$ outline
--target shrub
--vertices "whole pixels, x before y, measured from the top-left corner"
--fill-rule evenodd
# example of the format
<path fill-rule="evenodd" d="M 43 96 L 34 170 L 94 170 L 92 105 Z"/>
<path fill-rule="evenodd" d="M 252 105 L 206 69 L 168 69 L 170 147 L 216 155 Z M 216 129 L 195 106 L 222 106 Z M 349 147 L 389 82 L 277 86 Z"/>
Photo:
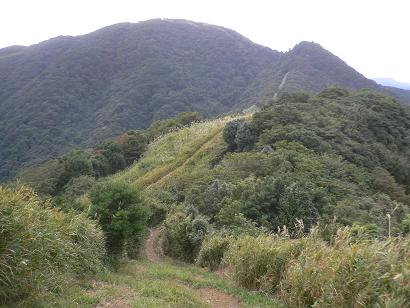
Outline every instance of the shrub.
<path fill-rule="evenodd" d="M 188 229 L 192 222 L 192 217 L 187 215 L 182 212 L 175 212 L 177 213 L 170 214 L 164 222 L 164 251 L 167 255 L 186 261 L 193 261 L 194 257 L 194 252 L 195 248 L 191 242 L 188 237 Z"/>
<path fill-rule="evenodd" d="M 256 133 L 254 128 L 251 123 L 246 121 L 242 119 L 238 119 L 227 123 L 223 131 L 223 137 L 224 141 L 228 144 L 228 150 L 233 151 L 235 150 L 240 152 L 243 151 L 247 151 L 251 150 L 256 140 Z"/>
<path fill-rule="evenodd" d="M 401 227 L 400 225 L 401 231 L 405 234 L 409 234 L 410 232 L 410 214 L 407 214 L 401 223 Z"/>
<path fill-rule="evenodd" d="M 211 270 L 216 270 L 220 265 L 226 251 L 229 249 L 230 243 L 234 241 L 234 237 L 230 235 L 218 233 L 219 234 L 214 234 L 205 238 L 202 244 L 200 251 L 199 251 L 196 263 L 203 267 L 207 267 Z"/>
<path fill-rule="evenodd" d="M 95 184 L 95 178 L 85 175 L 83 175 L 72 179 L 65 185 L 64 190 L 64 195 L 67 197 L 73 198 L 81 196 L 87 193 L 92 189 Z"/>
<path fill-rule="evenodd" d="M 97 219 L 101 226 L 106 236 L 106 248 L 109 259 L 108 260 L 114 267 L 118 266 L 120 259 L 125 251 L 125 245 L 127 241 L 136 243 L 140 237 L 144 234 L 149 213 L 144 200 L 140 192 L 128 185 L 120 183 L 111 183 L 108 182 L 97 185 L 90 195 L 92 205 L 90 209 L 90 217 Z M 136 253 L 134 250 L 133 254 L 135 257 Z"/>
<path fill-rule="evenodd" d="M 239 125 L 245 121 L 242 119 L 237 119 L 239 120 L 234 120 L 226 124 L 223 131 L 223 138 L 224 140 L 228 145 L 229 150 L 236 150 L 237 146 L 236 141 L 236 136 Z"/>
<path fill-rule="evenodd" d="M 193 262 L 199 251 L 203 240 L 210 230 L 210 226 L 206 218 L 200 216 L 194 217 L 193 213 L 185 213 L 179 211 L 168 216 L 164 223 L 164 250 L 166 254 L 184 261 Z"/>
<path fill-rule="evenodd" d="M 102 261 L 104 254 L 104 240 L 102 232 L 92 221 L 88 220 L 84 214 L 64 213 L 50 206 L 49 202 L 43 202 L 30 188 L 20 187 L 15 191 L 8 188 L 0 187 L 0 303 L 10 302 L 31 295 L 35 296 L 38 292 L 55 290 L 61 287 L 67 276 L 76 275 L 93 274 L 102 269 Z"/>
<path fill-rule="evenodd" d="M 214 180 L 211 184 L 206 187 L 203 194 L 203 202 L 201 203 L 199 208 L 200 212 L 212 218 L 220 209 L 220 203 L 224 197 L 230 195 L 232 188 L 230 184 L 222 181 Z"/>

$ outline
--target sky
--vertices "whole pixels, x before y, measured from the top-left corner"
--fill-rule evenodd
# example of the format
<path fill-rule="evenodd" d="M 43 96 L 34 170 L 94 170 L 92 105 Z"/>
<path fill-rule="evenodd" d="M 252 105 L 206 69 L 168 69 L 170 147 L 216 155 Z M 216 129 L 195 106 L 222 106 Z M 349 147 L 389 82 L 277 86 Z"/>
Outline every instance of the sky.
<path fill-rule="evenodd" d="M 317 42 L 369 78 L 378 77 L 388 77 L 405 82 L 410 82 L 410 1 L 406 0 L 273 0 L 254 0 L 250 1 L 232 0 L 171 0 L 12 0 L 0 0 L 0 48 L 15 45 L 30 45 L 60 35 L 82 35 L 112 24 L 123 22 L 136 22 L 156 18 L 179 18 L 218 25 L 233 29 L 257 43 L 281 51 L 287 51 L 301 41 L 312 41 Z"/>

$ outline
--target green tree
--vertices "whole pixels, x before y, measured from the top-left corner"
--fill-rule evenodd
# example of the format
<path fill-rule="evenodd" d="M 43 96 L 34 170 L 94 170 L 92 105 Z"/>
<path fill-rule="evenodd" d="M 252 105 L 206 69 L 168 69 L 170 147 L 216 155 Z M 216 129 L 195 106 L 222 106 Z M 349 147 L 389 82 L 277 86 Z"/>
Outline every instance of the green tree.
<path fill-rule="evenodd" d="M 121 135 L 117 140 L 118 144 L 122 147 L 123 152 L 127 165 L 131 164 L 135 161 L 139 159 L 142 154 L 146 149 L 148 142 L 146 135 L 143 131 L 130 131 L 125 134 Z"/>
<path fill-rule="evenodd" d="M 107 182 L 96 185 L 90 195 L 92 205 L 90 211 L 90 216 L 95 219 L 98 220 L 104 232 L 106 239 L 106 245 L 107 253 L 109 257 L 109 261 L 112 265 L 117 266 L 121 257 L 125 251 L 125 244 L 128 242 L 135 242 L 135 239 L 142 236 L 145 230 L 149 212 L 144 200 L 140 192 L 129 185 L 118 183 L 111 183 Z"/>

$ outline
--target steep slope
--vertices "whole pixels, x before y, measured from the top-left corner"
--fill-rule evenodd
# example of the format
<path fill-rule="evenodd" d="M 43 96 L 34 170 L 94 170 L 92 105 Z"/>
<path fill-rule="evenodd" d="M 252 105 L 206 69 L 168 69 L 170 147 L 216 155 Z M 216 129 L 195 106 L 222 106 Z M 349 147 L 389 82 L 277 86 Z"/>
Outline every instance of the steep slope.
<path fill-rule="evenodd" d="M 330 85 L 338 85 L 351 88 L 374 88 L 391 93 L 403 101 L 410 101 L 410 92 L 393 88 L 384 88 L 367 79 L 341 60 L 315 43 L 302 42 L 289 52 L 281 53 L 256 44 L 232 30 L 211 25 L 181 20 L 151 20 L 135 24 L 123 23 L 107 27 L 86 35 L 75 37 L 58 37 L 29 47 L 15 46 L 0 49 L 0 181 L 12 177 L 18 169 L 43 162 L 75 147 L 85 147 L 129 129 L 145 128 L 154 120 L 171 116 L 183 111 L 198 111 L 206 117 L 269 101 L 277 94 L 301 90 L 316 91 Z"/>
<path fill-rule="evenodd" d="M 363 88 L 374 89 L 395 97 L 400 101 L 405 104 L 410 102 L 410 91 L 398 88 L 381 86 L 374 81 L 367 78 L 348 65 L 342 60 L 318 44 L 313 42 L 301 42 L 288 52 L 282 55 L 280 59 L 276 64 L 265 68 L 243 94 L 241 98 L 244 106 L 249 102 L 256 103 L 263 101 L 267 101 L 284 93 L 292 93 L 300 91 L 316 92 L 328 87 L 337 86 L 354 89 L 359 89 Z"/>

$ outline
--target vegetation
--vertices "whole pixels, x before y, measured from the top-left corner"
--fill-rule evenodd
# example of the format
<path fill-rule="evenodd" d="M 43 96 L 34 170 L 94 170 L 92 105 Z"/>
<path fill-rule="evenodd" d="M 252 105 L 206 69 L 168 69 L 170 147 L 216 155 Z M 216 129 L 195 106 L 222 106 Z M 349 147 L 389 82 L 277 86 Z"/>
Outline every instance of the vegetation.
<path fill-rule="evenodd" d="M 212 305 L 237 306 L 240 302 L 240 307 L 277 307 L 279 302 L 265 295 L 249 291 L 237 286 L 233 282 L 195 266 L 182 263 L 177 263 L 167 260 L 157 262 L 139 261 L 132 260 L 115 272 L 106 272 L 97 276 L 97 282 L 84 281 L 72 285 L 59 294 L 49 293 L 37 299 L 34 304 L 38 306 L 69 307 L 74 304 L 83 307 L 93 307 L 101 305 L 112 306 L 153 307 L 208 307 Z M 33 305 L 32 300 L 28 306 Z"/>
<path fill-rule="evenodd" d="M 409 238 L 391 240 L 386 242 L 374 241 L 353 242 L 349 234 L 349 229 L 340 230 L 332 245 L 327 244 L 315 236 L 290 240 L 279 236 L 241 237 L 235 241 L 230 240 L 228 249 L 223 249 L 223 266 L 232 272 L 234 280 L 244 287 L 269 293 L 282 301 L 285 306 L 299 307 L 322 306 L 336 305 L 342 307 L 350 307 L 358 305 L 367 306 L 380 306 L 407 307 L 409 298 L 410 264 Z M 206 242 L 203 249 L 209 251 L 209 243 L 224 242 L 223 237 L 213 236 L 212 240 Z M 205 253 L 200 252 L 200 257 Z"/>
<path fill-rule="evenodd" d="M 180 20 L 151 20 L 136 24 L 124 23 L 110 26 L 80 37 L 59 37 L 28 47 L 13 47 L 0 50 L 0 130 L 2 134 L 0 141 L 0 182 L 12 179 L 19 170 L 38 165 L 78 147 L 90 147 L 106 139 L 132 129 L 145 129 L 154 121 L 174 116 L 180 112 L 198 111 L 206 118 L 268 101 L 277 94 L 299 91 L 318 91 L 326 87 L 335 85 L 352 88 L 374 88 L 393 94 L 405 103 L 410 101 L 410 91 L 383 87 L 364 77 L 338 58 L 315 43 L 302 42 L 285 54 L 256 44 L 237 33 L 226 28 Z"/>
<path fill-rule="evenodd" d="M 247 113 L 198 123 L 198 114 L 191 113 L 155 123 L 146 130 L 122 135 L 114 141 L 103 143 L 87 151 L 76 151 L 37 168 L 39 188 L 54 183 L 50 205 L 62 209 L 65 213 L 52 209 L 58 213 L 97 221 L 104 233 L 106 254 L 101 256 L 119 272 L 98 274 L 99 283 L 108 283 L 109 287 L 90 286 L 99 296 L 87 293 L 79 280 L 71 285 L 75 290 L 63 294 L 60 303 L 76 298 L 76 302 L 86 305 L 100 303 L 111 298 L 132 303 L 137 299 L 152 305 L 168 302 L 177 305 L 183 300 L 196 305 L 203 305 L 202 289 L 208 287 L 228 294 L 245 304 L 306 307 L 311 306 L 381 306 L 408 307 L 409 261 L 409 196 L 410 188 L 409 149 L 410 112 L 392 98 L 367 90 L 354 91 L 338 88 L 329 88 L 315 95 L 303 93 L 282 95 L 253 114 Z M 141 243 L 148 225 L 162 231 L 156 243 L 167 256 L 214 270 L 220 270 L 242 288 L 260 293 L 253 293 L 234 287 L 228 282 L 198 268 L 172 264 L 166 259 L 147 264 L 136 261 L 120 264 L 120 260 L 138 257 L 141 251 Z M 163 286 L 154 300 L 151 286 Z M 44 301 L 55 301 L 54 295 L 47 294 Z M 97 162 L 107 162 L 103 169 Z M 99 174 L 95 170 L 107 170 Z"/>
<path fill-rule="evenodd" d="M 33 46 L 19 49 L 0 57 L 0 129 L 3 133 L 0 143 L 0 181 L 12 178 L 18 169 L 38 164 L 54 158 L 73 148 L 93 146 L 105 139 L 132 129 L 145 129 L 154 121 L 174 116 L 182 112 L 197 111 L 208 117 L 232 110 L 239 104 L 241 94 L 265 66 L 275 63 L 281 54 L 255 44 L 234 31 L 220 27 L 180 20 L 151 20 L 135 24 L 124 23 L 107 27 L 81 37 L 58 37 Z"/>
<path fill-rule="evenodd" d="M 48 201 L 42 201 L 30 188 L 20 187 L 15 190 L 5 187 L 0 187 L 0 304 L 6 304 L 30 296 L 34 296 L 42 292 L 60 290 L 66 286 L 67 282 L 80 276 L 96 274 L 102 270 L 104 253 L 104 238 L 100 228 L 83 214 L 64 213 L 52 208 Z"/>
<path fill-rule="evenodd" d="M 195 112 L 184 112 L 174 118 L 156 121 L 146 131 L 130 131 L 119 136 L 113 141 L 109 140 L 95 146 L 90 150 L 74 150 L 60 157 L 56 160 L 52 160 L 40 166 L 24 170 L 17 175 L 18 179 L 34 188 L 41 194 L 55 196 L 62 196 L 72 202 L 74 198 L 84 194 L 92 188 L 96 179 L 110 175 L 124 169 L 139 159 L 147 148 L 149 142 L 154 140 L 160 136 L 171 131 L 190 124 L 199 120 L 199 114 Z"/>
<path fill-rule="evenodd" d="M 111 264 L 117 267 L 121 257 L 125 251 L 126 244 L 132 248 L 132 252 L 128 256 L 135 257 L 138 253 L 138 248 L 145 231 L 148 214 L 148 209 L 145 204 L 144 200 L 139 191 L 127 185 L 115 183 L 100 183 L 90 192 L 91 206 L 89 216 L 99 222 L 105 235 L 106 247 L 108 257 Z"/>

